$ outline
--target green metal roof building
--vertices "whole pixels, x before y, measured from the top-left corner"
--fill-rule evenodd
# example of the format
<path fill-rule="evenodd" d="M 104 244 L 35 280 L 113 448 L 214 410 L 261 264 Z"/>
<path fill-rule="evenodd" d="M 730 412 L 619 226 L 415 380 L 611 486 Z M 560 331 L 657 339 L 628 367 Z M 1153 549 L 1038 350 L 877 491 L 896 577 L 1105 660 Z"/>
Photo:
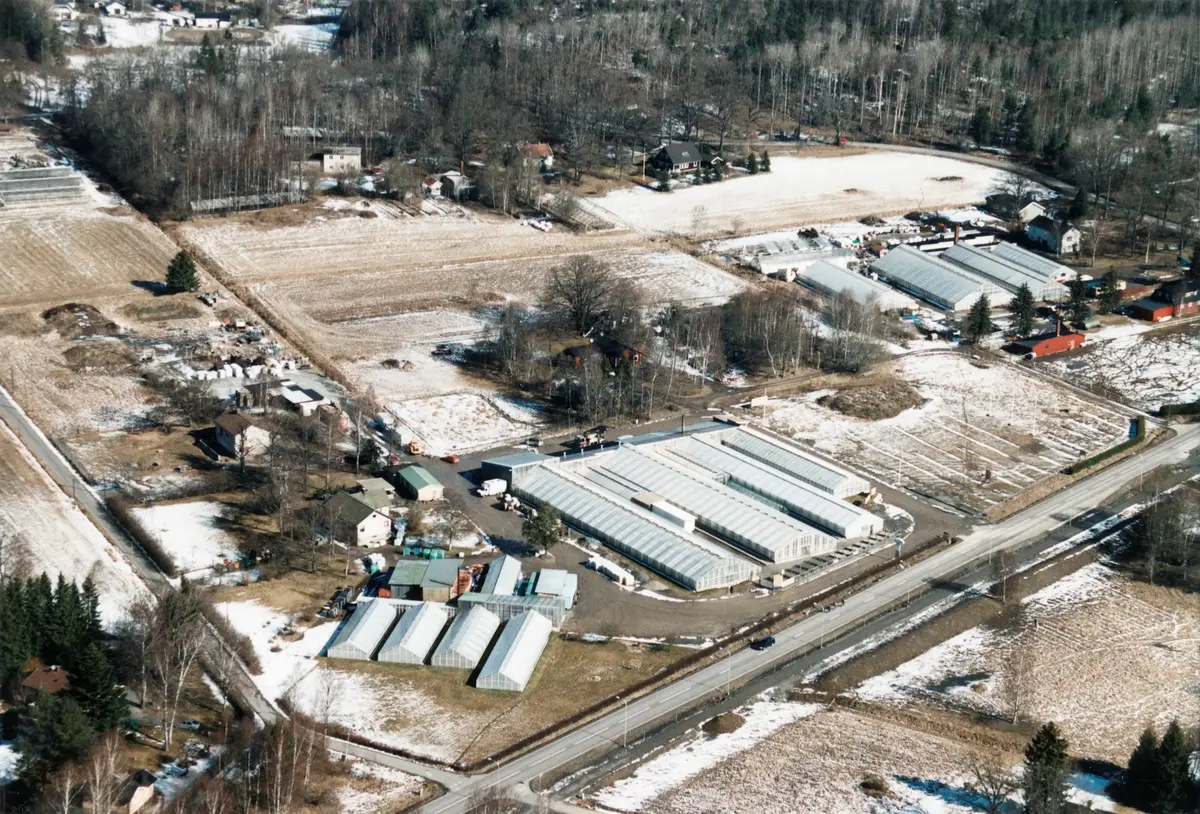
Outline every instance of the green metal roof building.
<path fill-rule="evenodd" d="M 396 473 L 400 481 L 400 486 L 406 497 L 418 501 L 431 501 L 444 499 L 444 487 L 423 467 L 415 465 L 401 469 Z"/>

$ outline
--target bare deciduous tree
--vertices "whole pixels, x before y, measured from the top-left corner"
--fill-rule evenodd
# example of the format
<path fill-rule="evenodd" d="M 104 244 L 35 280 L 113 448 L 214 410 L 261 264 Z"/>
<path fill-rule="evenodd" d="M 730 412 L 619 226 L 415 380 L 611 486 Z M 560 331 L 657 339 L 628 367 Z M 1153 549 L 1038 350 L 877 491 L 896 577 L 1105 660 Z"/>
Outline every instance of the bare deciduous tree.
<path fill-rule="evenodd" d="M 543 301 L 547 306 L 562 310 L 572 328 L 580 334 L 585 334 L 591 329 L 606 306 L 613 284 L 613 275 L 608 264 L 589 255 L 578 255 L 570 258 L 563 264 L 552 269 L 548 277 Z"/>
<path fill-rule="evenodd" d="M 150 673 L 156 692 L 163 706 L 163 725 L 165 748 L 170 749 L 184 690 L 199 660 L 206 635 L 205 623 L 201 614 L 200 597 L 192 590 L 166 593 L 157 604 L 156 627 L 158 634 L 150 651 Z"/>
<path fill-rule="evenodd" d="M 1003 658 L 1002 666 L 1001 695 L 1012 717 L 1012 723 L 1016 725 L 1027 711 L 1030 687 L 1035 667 L 1032 653 L 1024 636 L 1018 636 L 1011 643 Z"/>
<path fill-rule="evenodd" d="M 971 779 L 967 782 L 969 789 L 979 796 L 988 814 L 999 814 L 1020 787 L 1020 782 L 1001 754 L 993 752 L 985 753 L 972 752 L 967 758 L 965 768 Z"/>
<path fill-rule="evenodd" d="M 124 756 L 124 747 L 122 737 L 117 732 L 108 732 L 101 739 L 90 755 L 84 768 L 87 793 L 93 814 L 114 814 L 117 810 L 117 799 L 122 781 L 121 772 Z"/>

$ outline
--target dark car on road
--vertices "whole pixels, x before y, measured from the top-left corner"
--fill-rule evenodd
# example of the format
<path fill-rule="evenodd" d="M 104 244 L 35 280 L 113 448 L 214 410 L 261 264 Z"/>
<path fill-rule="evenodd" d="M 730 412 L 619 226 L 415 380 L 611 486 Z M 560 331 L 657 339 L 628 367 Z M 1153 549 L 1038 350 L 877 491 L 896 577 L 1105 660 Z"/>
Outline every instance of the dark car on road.
<path fill-rule="evenodd" d="M 750 648 L 757 651 L 765 650 L 774 645 L 776 640 L 773 636 L 766 636 L 751 643 Z"/>

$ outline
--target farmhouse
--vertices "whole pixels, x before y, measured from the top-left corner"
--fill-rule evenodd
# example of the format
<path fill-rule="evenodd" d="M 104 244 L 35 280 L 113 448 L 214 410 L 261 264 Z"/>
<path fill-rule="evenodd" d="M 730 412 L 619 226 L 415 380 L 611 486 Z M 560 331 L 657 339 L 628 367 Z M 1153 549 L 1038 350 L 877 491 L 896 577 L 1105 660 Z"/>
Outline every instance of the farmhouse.
<path fill-rule="evenodd" d="M 527 165 L 536 165 L 539 172 L 546 172 L 552 170 L 554 159 L 554 152 L 548 143 L 528 143 L 519 146 L 518 151 L 523 163 Z"/>
<path fill-rule="evenodd" d="M 675 142 L 664 145 L 657 150 L 652 157 L 650 163 L 656 170 L 665 170 L 673 174 L 678 174 L 699 169 L 702 161 L 702 153 L 696 144 L 689 142 Z"/>
<path fill-rule="evenodd" d="M 70 688 L 70 675 L 58 665 L 45 666 L 39 665 L 21 682 L 21 693 L 26 704 L 34 701 L 39 693 L 44 692 L 51 695 L 55 695 Z"/>
<path fill-rule="evenodd" d="M 334 174 L 346 172 L 355 173 L 362 169 L 361 147 L 343 146 L 328 147 L 320 153 L 322 171 L 327 174 Z"/>
<path fill-rule="evenodd" d="M 233 457 L 254 457 L 266 452 L 271 440 L 270 433 L 255 422 L 251 417 L 236 411 L 230 411 L 219 416 L 214 422 L 216 441 L 223 451 Z"/>
<path fill-rule="evenodd" d="M 1026 226 L 1026 235 L 1030 241 L 1044 247 L 1049 251 L 1058 254 L 1076 254 L 1079 250 L 1081 239 L 1081 234 L 1079 230 L 1067 224 L 1043 215 L 1034 218 Z"/>
<path fill-rule="evenodd" d="M 217 29 L 229 28 L 232 24 L 232 19 L 230 15 L 226 13 L 210 12 L 199 12 L 195 14 L 194 26 L 198 28 Z"/>
<path fill-rule="evenodd" d="M 987 210 L 992 214 L 1009 221 L 1018 221 L 1022 223 L 1027 223 L 1038 217 L 1046 214 L 1047 210 L 1042 204 L 1028 196 L 1024 196 L 1019 206 L 1015 195 L 1004 193 L 999 193 L 987 196 L 986 201 Z"/>
<path fill-rule="evenodd" d="M 322 513 L 327 533 L 334 538 L 348 544 L 364 546 L 374 546 L 386 544 L 390 535 L 392 526 L 390 518 L 383 512 L 360 500 L 358 496 L 345 492 L 338 492 L 326 499 L 322 507 Z"/>

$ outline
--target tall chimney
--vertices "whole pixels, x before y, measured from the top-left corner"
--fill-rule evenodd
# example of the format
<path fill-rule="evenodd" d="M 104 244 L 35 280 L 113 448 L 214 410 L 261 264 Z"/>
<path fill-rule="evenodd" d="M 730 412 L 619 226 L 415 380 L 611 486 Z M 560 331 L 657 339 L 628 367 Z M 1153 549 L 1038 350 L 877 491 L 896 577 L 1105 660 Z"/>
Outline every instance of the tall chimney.
<path fill-rule="evenodd" d="M 960 237 L 961 224 L 956 223 L 954 229 L 954 235 L 953 240 L 954 244 L 958 244 Z"/>

